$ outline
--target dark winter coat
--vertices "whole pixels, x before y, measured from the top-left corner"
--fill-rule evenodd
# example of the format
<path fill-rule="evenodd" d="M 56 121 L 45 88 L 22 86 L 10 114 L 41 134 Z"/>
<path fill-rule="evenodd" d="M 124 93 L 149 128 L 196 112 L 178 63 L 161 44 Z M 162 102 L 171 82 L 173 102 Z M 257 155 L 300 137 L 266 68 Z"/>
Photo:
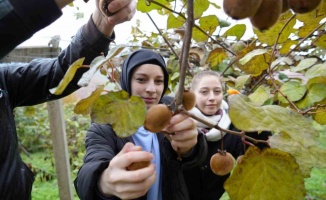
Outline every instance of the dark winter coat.
<path fill-rule="evenodd" d="M 75 186 L 80 199 L 85 200 L 92 200 L 107 199 L 98 192 L 97 184 L 99 176 L 107 167 L 115 155 L 118 154 L 123 147 L 128 142 L 133 142 L 134 144 L 132 137 L 122 138 L 118 137 L 110 125 L 100 125 L 93 123 L 86 136 L 86 153 L 83 166 L 81 168 L 75 181 Z M 194 167 L 202 163 L 206 155 L 207 151 L 206 140 L 202 134 L 198 134 L 198 142 L 192 151 L 191 154 L 186 157 L 182 157 L 182 161 L 177 160 L 178 156 L 173 149 L 168 139 L 161 133 L 157 133 L 160 147 L 160 151 L 162 176 L 162 190 L 163 200 L 187 200 L 189 199 L 182 172 L 184 168 L 189 168 Z M 146 196 L 139 198 L 140 199 L 146 200 Z M 118 200 L 116 196 L 110 199 Z M 163 97 L 162 101 L 165 101 L 166 97 Z"/>
<path fill-rule="evenodd" d="M 69 94 L 78 89 L 77 82 L 81 75 L 85 72 L 85 68 L 78 71 L 75 77 L 62 95 L 58 96 L 52 95 L 49 91 L 49 89 L 56 87 L 62 79 L 70 65 L 79 58 L 86 57 L 84 64 L 89 64 L 92 60 L 103 52 L 107 52 L 111 39 L 103 37 L 94 24 L 91 19 L 87 24 L 80 29 L 69 46 L 61 52 L 57 59 L 36 59 L 28 63 L 20 63 L 2 64 L 0 67 L 0 200 L 23 200 L 30 199 L 31 192 L 34 175 L 26 165 L 22 161 L 18 151 L 18 141 L 13 112 L 14 108 L 21 106 L 25 106 L 34 105 L 60 98 Z M 25 2 L 31 3 L 30 0 Z"/>
<path fill-rule="evenodd" d="M 230 174 L 223 176 L 219 176 L 213 173 L 210 167 L 210 157 L 216 153 L 218 149 L 222 150 L 222 144 L 221 139 L 215 142 L 207 141 L 208 149 L 207 157 L 202 165 L 192 169 L 184 170 L 184 174 L 189 193 L 190 199 L 193 200 L 217 200 L 223 195 L 224 191 L 223 185 L 225 181 L 229 176 Z M 241 155 L 243 155 L 243 150 L 244 150 L 241 139 L 240 137 L 230 134 L 226 134 L 223 138 L 223 149 L 232 154 L 234 158 L 236 158 Z"/>
<path fill-rule="evenodd" d="M 54 0 L 1 0 L 0 3 L 0 59 L 6 55 L 18 45 L 31 37 L 35 33 L 40 30 L 52 23 L 62 15 L 62 11 L 58 7 Z"/>

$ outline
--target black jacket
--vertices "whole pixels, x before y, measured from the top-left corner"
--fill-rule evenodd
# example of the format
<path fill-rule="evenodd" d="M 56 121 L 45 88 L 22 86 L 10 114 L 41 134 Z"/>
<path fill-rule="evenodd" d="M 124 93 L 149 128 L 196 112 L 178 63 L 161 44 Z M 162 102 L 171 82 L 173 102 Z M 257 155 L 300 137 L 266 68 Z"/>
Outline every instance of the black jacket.
<path fill-rule="evenodd" d="M 25 106 L 34 105 L 60 98 L 71 93 L 79 88 L 77 85 L 77 81 L 85 71 L 85 68 L 78 70 L 76 75 L 62 95 L 58 96 L 52 95 L 48 90 L 57 86 L 64 76 L 65 73 L 71 64 L 79 58 L 86 57 L 84 64 L 89 64 L 92 60 L 103 52 L 107 52 L 111 39 L 103 37 L 94 24 L 91 19 L 87 24 L 80 29 L 69 46 L 64 50 L 60 54 L 57 59 L 36 59 L 29 63 L 18 63 L 2 64 L 0 67 L 0 200 L 21 200 L 30 199 L 31 192 L 34 175 L 22 161 L 19 155 L 18 148 L 18 141 L 13 112 L 13 109 L 20 106 Z"/>
<path fill-rule="evenodd" d="M 220 139 L 219 141 L 213 142 L 207 141 L 208 148 L 208 152 L 204 162 L 202 165 L 192 169 L 184 170 L 184 174 L 189 193 L 190 199 L 193 200 L 216 200 L 220 198 L 223 194 L 225 190 L 224 191 L 223 185 L 225 181 L 230 175 L 230 174 L 223 176 L 219 176 L 213 173 L 210 167 L 210 160 L 211 156 L 218 152 L 216 151 L 221 148 L 222 143 Z M 243 155 L 244 150 L 242 142 L 240 137 L 231 134 L 227 134 L 223 137 L 223 149 L 232 154 L 234 158 L 236 158 L 241 155 Z M 231 129 L 233 129 L 231 124 Z"/>
<path fill-rule="evenodd" d="M 58 7 L 54 0 L 1 0 L 0 3 L 0 59 L 6 55 L 18 45 L 26 40 L 32 36 L 33 34 L 52 23 L 62 15 L 62 11 Z"/>
<path fill-rule="evenodd" d="M 120 151 L 127 142 L 134 142 L 131 136 L 125 138 L 121 138 L 117 136 L 110 125 L 100 125 L 93 122 L 86 136 L 86 154 L 84 158 L 84 163 L 79 171 L 76 179 L 75 180 L 75 188 L 80 199 L 85 200 L 92 200 L 107 199 L 100 195 L 98 191 L 97 184 L 99 176 L 107 167 L 114 156 L 120 152 Z M 163 200 L 187 200 L 189 199 L 182 172 L 184 168 L 189 168 L 194 167 L 202 163 L 207 153 L 206 138 L 201 134 L 198 135 L 198 142 L 192 151 L 190 155 L 186 157 L 182 157 L 182 161 L 179 162 L 177 153 L 173 149 L 169 141 L 162 133 L 157 133 L 160 146 L 160 152 L 162 169 L 162 184 L 163 182 L 162 190 Z M 110 199 L 116 200 L 120 198 L 115 197 Z M 146 200 L 146 195 L 145 197 L 138 198 Z"/>

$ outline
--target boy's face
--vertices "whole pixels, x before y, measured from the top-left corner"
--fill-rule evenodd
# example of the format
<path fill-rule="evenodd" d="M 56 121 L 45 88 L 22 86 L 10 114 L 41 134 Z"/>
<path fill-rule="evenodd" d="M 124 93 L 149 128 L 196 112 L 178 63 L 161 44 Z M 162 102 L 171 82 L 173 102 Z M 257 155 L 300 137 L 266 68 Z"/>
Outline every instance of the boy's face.
<path fill-rule="evenodd" d="M 196 105 L 199 110 L 203 113 L 207 115 L 214 115 L 220 107 L 222 102 L 223 97 L 223 93 L 222 86 L 220 81 L 216 76 L 208 75 L 206 76 L 201 78 L 194 90 L 196 97 Z"/>
<path fill-rule="evenodd" d="M 131 94 L 133 95 L 140 96 L 144 101 L 146 103 L 147 109 L 159 103 L 160 100 L 164 89 L 164 76 L 163 71 L 160 66 L 153 64 L 144 64 L 139 66 L 134 70 L 134 71 L 131 78 Z"/>

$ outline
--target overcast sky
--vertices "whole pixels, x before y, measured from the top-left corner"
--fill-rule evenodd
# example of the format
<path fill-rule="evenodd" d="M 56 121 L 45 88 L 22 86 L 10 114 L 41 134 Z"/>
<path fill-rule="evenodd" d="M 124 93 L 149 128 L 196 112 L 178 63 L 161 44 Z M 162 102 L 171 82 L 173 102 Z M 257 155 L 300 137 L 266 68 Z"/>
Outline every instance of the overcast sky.
<path fill-rule="evenodd" d="M 21 46 L 46 46 L 52 37 L 56 35 L 60 35 L 61 39 L 60 43 L 60 47 L 65 48 L 70 42 L 72 37 L 82 25 L 86 23 L 95 8 L 95 0 L 90 0 L 87 4 L 82 0 L 74 1 L 74 7 L 66 6 L 63 10 L 63 15 L 56 21 L 47 27 L 34 34 L 34 36 L 20 45 Z M 116 44 L 124 44 L 127 40 L 130 35 L 131 31 L 131 26 L 135 26 L 137 18 L 141 20 L 140 29 L 143 31 L 149 32 L 153 31 L 157 32 L 156 29 L 146 14 L 137 11 L 135 15 L 131 21 L 120 24 L 115 27 L 116 39 Z M 160 20 L 159 22 L 156 20 L 157 25 L 161 28 L 166 28 L 166 20 Z M 227 17 L 221 9 L 221 13 L 218 14 L 218 17 L 225 20 Z M 246 20 L 242 20 L 238 21 L 230 20 L 234 23 L 242 23 L 251 24 Z M 246 34 L 248 37 L 252 36 L 252 31 L 250 27 L 247 27 L 248 30 Z M 151 16 L 155 19 L 156 12 L 156 11 L 151 12 Z M 77 19 L 77 14 L 81 14 L 85 17 Z M 215 14 L 217 9 L 214 9 Z"/>

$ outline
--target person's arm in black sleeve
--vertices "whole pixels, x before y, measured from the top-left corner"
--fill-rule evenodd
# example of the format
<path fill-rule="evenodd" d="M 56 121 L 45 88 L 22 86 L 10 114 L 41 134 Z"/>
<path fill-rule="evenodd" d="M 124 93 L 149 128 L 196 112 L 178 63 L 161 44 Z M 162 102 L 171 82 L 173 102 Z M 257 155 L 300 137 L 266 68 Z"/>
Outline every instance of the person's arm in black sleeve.
<path fill-rule="evenodd" d="M 24 0 L 2 0 L 0 3 L 0 59 L 2 58 L 15 48 L 18 45 L 33 36 L 33 34 L 49 25 L 59 18 L 62 14 L 61 8 L 73 0 L 68 1 L 66 0 Z"/>
<path fill-rule="evenodd" d="M 84 65 L 89 65 L 94 58 L 101 55 L 101 53 L 107 53 L 109 49 L 109 44 L 114 38 L 114 33 L 110 39 L 106 37 L 97 29 L 91 17 L 87 24 L 82 27 L 77 33 L 68 47 L 59 54 L 58 58 L 48 59 L 49 58 L 36 59 L 26 64 L 22 64 L 12 63 L 5 67 L 0 69 L 1 70 L 5 70 L 8 72 L 0 74 L 4 74 L 4 78 L 8 84 L 8 88 L 3 88 L 10 93 L 11 100 L 13 103 L 14 107 L 21 106 L 33 105 L 47 101 L 61 98 L 80 88 L 77 84 L 78 80 L 81 78 L 82 74 L 88 70 L 88 68 L 82 68 L 78 69 L 73 79 L 65 90 L 62 95 L 54 95 L 50 93 L 49 89 L 57 87 L 72 63 L 81 58 L 85 57 Z"/>

